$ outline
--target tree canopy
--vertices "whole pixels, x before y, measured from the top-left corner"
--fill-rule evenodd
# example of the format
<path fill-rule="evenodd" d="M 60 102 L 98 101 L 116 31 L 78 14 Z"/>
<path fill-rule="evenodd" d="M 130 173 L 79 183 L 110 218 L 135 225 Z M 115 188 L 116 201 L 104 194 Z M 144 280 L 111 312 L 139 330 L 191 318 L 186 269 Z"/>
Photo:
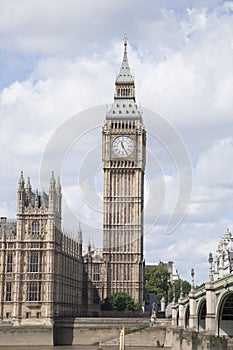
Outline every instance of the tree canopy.
<path fill-rule="evenodd" d="M 171 284 L 170 279 L 170 275 L 168 271 L 164 266 L 159 265 L 152 268 L 145 268 L 145 288 L 147 292 L 153 292 L 156 294 L 158 303 L 164 297 L 167 302 L 171 302 L 173 299 L 173 288 L 175 292 L 175 297 L 177 300 L 180 296 L 180 291 L 181 281 L 180 279 L 173 282 L 173 285 Z M 191 289 L 191 286 L 189 282 L 185 280 L 182 280 L 183 294 L 184 295 L 188 294 Z"/>
<path fill-rule="evenodd" d="M 181 279 L 178 280 L 174 281 L 173 285 L 169 292 L 169 296 L 168 301 L 171 302 L 173 298 L 173 290 L 174 288 L 175 296 L 176 301 L 180 296 Z M 183 294 L 184 296 L 188 294 L 191 289 L 191 285 L 188 281 L 184 280 L 182 280 L 182 284 Z"/>
<path fill-rule="evenodd" d="M 150 292 L 154 292 L 157 296 L 158 303 L 162 298 L 164 296 L 167 301 L 168 299 L 168 292 L 171 284 L 170 281 L 170 275 L 168 271 L 165 267 L 158 265 L 160 266 L 155 266 L 152 268 L 145 268 L 145 287 L 146 291 Z"/>
<path fill-rule="evenodd" d="M 140 307 L 129 294 L 123 292 L 119 292 L 115 294 L 108 297 L 104 299 L 102 306 L 102 310 L 107 311 L 140 311 Z"/>

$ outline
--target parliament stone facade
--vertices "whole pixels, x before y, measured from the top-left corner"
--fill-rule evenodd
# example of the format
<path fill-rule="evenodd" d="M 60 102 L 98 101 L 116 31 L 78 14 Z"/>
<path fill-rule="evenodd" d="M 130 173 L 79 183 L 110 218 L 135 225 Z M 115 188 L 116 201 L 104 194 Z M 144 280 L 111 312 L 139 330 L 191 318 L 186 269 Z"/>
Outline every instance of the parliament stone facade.
<path fill-rule="evenodd" d="M 81 315 L 97 315 L 100 311 L 102 301 L 108 296 L 121 291 L 130 294 L 143 309 L 144 299 L 143 216 L 144 198 L 144 175 L 146 159 L 146 133 L 144 128 L 141 114 L 135 101 L 135 91 L 134 78 L 129 67 L 127 52 L 127 42 L 125 38 L 123 62 L 115 82 L 114 101 L 106 114 L 102 132 L 102 151 L 104 186 L 103 191 L 103 250 L 94 254 L 89 244 L 87 252 L 83 255 L 82 240 L 82 231 L 80 225 L 75 236 L 69 236 L 61 231 L 61 221 L 62 193 L 59 179 L 52 172 L 48 193 L 40 193 L 32 190 L 29 177 L 26 183 L 22 172 L 18 185 L 18 198 L 17 217 L 15 221 L 8 221 L 5 217 L 1 217 L 0 228 L 0 320 L 17 324 L 51 324 L 56 317 L 75 317 Z"/>

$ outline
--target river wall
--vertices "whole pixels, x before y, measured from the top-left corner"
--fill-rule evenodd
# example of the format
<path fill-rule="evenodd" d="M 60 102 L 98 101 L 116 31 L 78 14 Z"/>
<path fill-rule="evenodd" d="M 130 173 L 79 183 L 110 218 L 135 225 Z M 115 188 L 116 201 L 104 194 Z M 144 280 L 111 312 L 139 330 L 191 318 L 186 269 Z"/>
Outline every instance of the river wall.
<path fill-rule="evenodd" d="M 136 346 L 151 347 L 163 345 L 165 341 L 166 327 L 167 321 L 163 322 L 163 325 L 158 325 L 157 329 L 152 329 L 151 325 L 148 319 L 116 318 L 90 318 L 84 319 L 80 318 L 74 320 L 73 324 L 62 320 L 57 322 L 55 328 L 55 344 L 64 345 L 97 345 L 101 343 L 105 346 L 119 346 L 119 333 L 121 328 L 124 327 L 125 331 L 125 342 L 127 346 Z"/>
<path fill-rule="evenodd" d="M 46 325 L 36 326 L 23 325 L 14 326 L 9 324 L 0 326 L 0 342 L 1 346 L 42 346 L 65 345 L 88 346 L 97 346 L 100 342 L 104 348 L 118 347 L 119 343 L 119 332 L 123 326 L 125 330 L 125 343 L 127 348 L 142 347 L 143 349 L 150 348 L 161 348 L 173 350 L 228 350 L 233 348 L 227 345 L 228 338 L 214 336 L 205 332 L 198 333 L 194 331 L 173 327 L 168 320 L 162 320 L 152 325 L 148 319 L 102 318 L 76 318 L 72 320 L 57 320 L 53 326 Z"/>
<path fill-rule="evenodd" d="M 0 325 L 0 345 L 3 346 L 29 346 L 27 345 L 34 346 L 53 346 L 54 342 L 54 330 L 52 326 L 20 326 L 4 325 Z"/>

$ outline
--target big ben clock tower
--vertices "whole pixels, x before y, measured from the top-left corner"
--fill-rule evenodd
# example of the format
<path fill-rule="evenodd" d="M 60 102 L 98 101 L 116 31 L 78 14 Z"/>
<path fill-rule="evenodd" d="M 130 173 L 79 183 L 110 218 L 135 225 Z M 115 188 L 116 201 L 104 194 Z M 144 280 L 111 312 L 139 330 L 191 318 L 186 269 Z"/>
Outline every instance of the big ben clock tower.
<path fill-rule="evenodd" d="M 124 55 L 120 70 L 115 82 L 115 90 L 114 101 L 110 109 L 106 114 L 105 123 L 103 127 L 102 150 L 104 177 L 103 210 L 103 257 L 105 269 L 105 284 L 104 297 L 120 292 L 125 292 L 131 295 L 138 304 L 143 306 L 144 274 L 143 236 L 144 179 L 145 164 L 146 158 L 146 133 L 144 128 L 141 114 L 135 101 L 135 88 L 134 79 L 129 66 L 127 54 L 127 40 L 125 37 L 124 42 Z"/>

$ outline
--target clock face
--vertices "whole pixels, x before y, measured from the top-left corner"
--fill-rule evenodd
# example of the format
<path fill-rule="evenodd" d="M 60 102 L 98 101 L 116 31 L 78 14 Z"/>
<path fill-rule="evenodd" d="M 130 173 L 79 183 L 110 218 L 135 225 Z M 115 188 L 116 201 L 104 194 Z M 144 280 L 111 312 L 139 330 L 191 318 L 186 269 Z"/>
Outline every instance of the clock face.
<path fill-rule="evenodd" d="M 126 157 L 130 155 L 133 151 L 134 149 L 134 141 L 130 138 L 127 136 L 118 136 L 113 140 L 112 147 L 114 154 L 119 157 Z"/>

